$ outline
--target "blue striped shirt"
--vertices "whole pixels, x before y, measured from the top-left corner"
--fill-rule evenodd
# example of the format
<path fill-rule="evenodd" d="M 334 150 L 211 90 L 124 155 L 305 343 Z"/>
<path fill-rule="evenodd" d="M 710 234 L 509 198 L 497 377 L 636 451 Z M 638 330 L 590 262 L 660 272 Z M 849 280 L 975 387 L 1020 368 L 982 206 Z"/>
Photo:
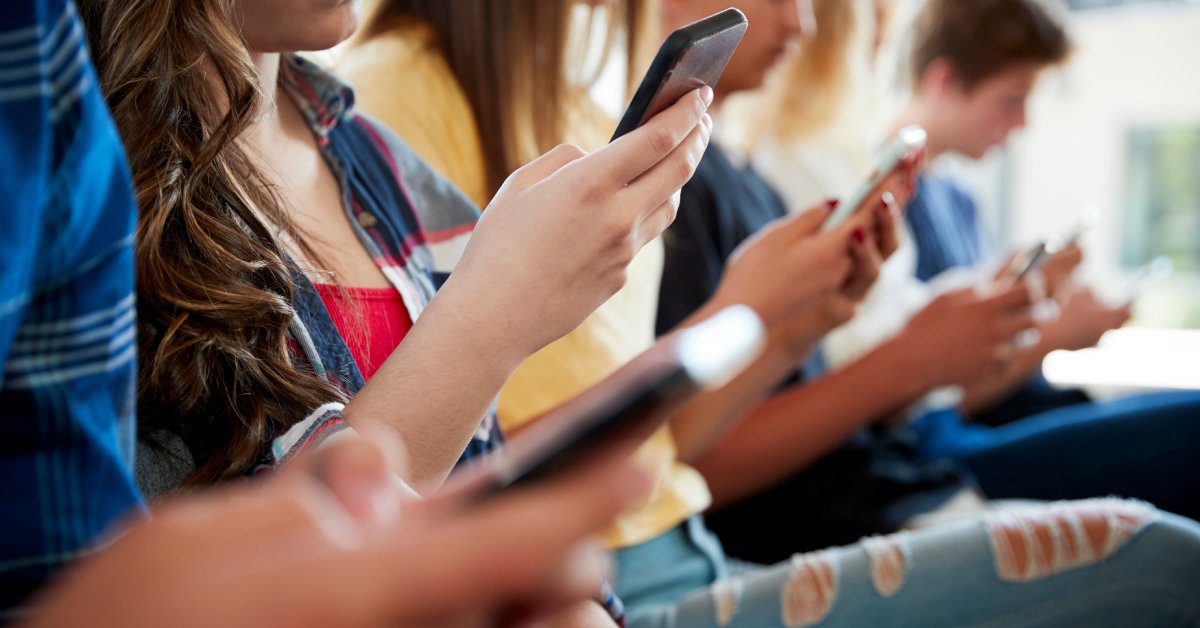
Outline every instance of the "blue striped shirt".
<path fill-rule="evenodd" d="M 0 10 L 0 194 L 5 207 L 0 213 L 0 434 L 0 499 L 0 618 L 8 617 L 64 563 L 84 555 L 114 520 L 142 506 L 131 476 L 135 399 L 135 363 L 132 235 L 135 217 L 130 181 L 121 145 L 99 91 L 78 17 L 70 0 L 14 0 Z"/>
<path fill-rule="evenodd" d="M 918 178 L 916 191 L 905 212 L 906 219 L 914 237 L 918 255 L 916 276 L 924 282 L 952 268 L 975 266 L 984 260 L 987 254 L 977 210 L 974 202 L 965 191 L 947 178 L 923 174 Z"/>

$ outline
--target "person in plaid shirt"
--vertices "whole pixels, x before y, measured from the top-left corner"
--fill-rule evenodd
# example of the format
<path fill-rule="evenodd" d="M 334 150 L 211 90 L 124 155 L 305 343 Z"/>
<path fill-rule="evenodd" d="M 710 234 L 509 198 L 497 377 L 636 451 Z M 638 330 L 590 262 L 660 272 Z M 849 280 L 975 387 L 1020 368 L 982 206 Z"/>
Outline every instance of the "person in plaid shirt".
<path fill-rule="evenodd" d="M 81 0 L 102 83 L 130 155 L 140 207 L 138 259 L 142 372 L 139 390 L 140 483 L 152 496 L 270 470 L 348 428 L 398 440 L 410 456 L 399 478 L 422 494 L 434 493 L 455 466 L 496 448 L 502 439 L 490 407 L 502 384 L 524 358 L 575 327 L 623 284 L 626 267 L 643 244 L 655 239 L 674 217 L 677 194 L 709 140 L 711 90 L 696 90 L 629 136 L 589 155 L 561 145 L 513 174 L 480 219 L 478 210 L 383 127 L 356 113 L 351 89 L 289 51 L 327 48 L 350 33 L 356 20 L 353 3 L 314 7 L 289 0 L 203 5 L 179 12 L 167 1 L 130 4 Z M 341 296 L 370 294 L 401 303 L 384 325 L 367 325 L 378 313 L 366 299 L 344 305 Z M 621 604 L 606 590 L 601 600 L 619 622 Z M 403 329 L 380 343 L 383 329 Z"/>
<path fill-rule="evenodd" d="M 649 491 L 646 475 L 612 460 L 463 515 L 454 492 L 421 504 L 401 503 L 389 457 L 362 439 L 346 439 L 302 456 L 266 482 L 172 501 L 148 519 L 131 474 L 134 419 L 133 198 L 124 154 L 99 93 L 74 6 L 69 0 L 19 0 L 0 16 L 0 184 L 6 202 L 0 217 L 0 424 L 4 437 L 0 452 L 4 506 L 0 513 L 0 622 L 27 617 L 29 626 L 112 625 L 365 626 L 504 617 L 514 605 L 553 607 L 594 591 L 599 571 L 571 547 Z M 82 559 L 82 564 L 31 607 L 22 606 L 64 566 Z M 525 549 L 521 566 L 496 558 L 492 551 L 495 537 Z M 135 520 L 114 543 L 98 541 L 123 516 Z M 247 551 L 260 559 L 246 564 Z"/>
<path fill-rule="evenodd" d="M 139 510 L 143 505 L 130 473 L 134 441 L 135 373 L 133 262 L 134 205 L 122 147 L 104 106 L 73 5 L 63 0 L 22 0 L 0 10 L 0 187 L 4 206 L 0 214 L 0 432 L 0 501 L 0 623 L 61 565 L 86 555 L 95 537 L 126 512 Z"/>

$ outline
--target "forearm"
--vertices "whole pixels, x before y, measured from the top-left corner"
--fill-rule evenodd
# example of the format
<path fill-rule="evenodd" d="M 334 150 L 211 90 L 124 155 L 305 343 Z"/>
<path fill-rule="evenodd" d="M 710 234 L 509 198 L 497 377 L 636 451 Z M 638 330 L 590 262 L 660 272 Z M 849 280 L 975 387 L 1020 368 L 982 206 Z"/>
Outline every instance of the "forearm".
<path fill-rule="evenodd" d="M 678 457 L 684 461 L 692 461 L 717 442 L 752 409 L 759 405 L 780 382 L 795 370 L 799 362 L 794 353 L 783 350 L 769 339 L 763 355 L 730 382 L 719 389 L 701 393 L 676 414 L 670 423 Z M 678 326 L 676 332 L 707 319 L 722 309 L 723 305 L 720 299 L 711 299 Z"/>
<path fill-rule="evenodd" d="M 796 369 L 797 362 L 778 351 L 768 350 L 763 356 L 727 385 L 719 389 L 702 393 L 695 398 L 672 419 L 671 426 L 679 459 L 689 462 L 694 461 L 722 440 L 749 413 L 764 402 L 775 387 Z"/>
<path fill-rule="evenodd" d="M 807 467 L 843 443 L 854 431 L 871 422 L 902 409 L 927 391 L 926 379 L 914 358 L 921 354 L 910 351 L 901 337 L 887 342 L 842 370 L 812 382 L 781 392 L 762 404 L 717 445 L 695 462 L 708 481 L 716 505 L 728 504 L 766 489 Z"/>
<path fill-rule="evenodd" d="M 378 434 L 393 434 L 403 448 L 405 462 L 400 471 L 400 478 L 423 494 L 438 488 L 451 471 L 480 424 L 495 396 L 524 356 L 523 350 L 503 344 L 507 338 L 504 334 L 488 332 L 453 301 L 454 294 L 439 294 L 422 314 L 409 333 L 376 374 L 344 409 L 346 421 L 358 430 Z"/>

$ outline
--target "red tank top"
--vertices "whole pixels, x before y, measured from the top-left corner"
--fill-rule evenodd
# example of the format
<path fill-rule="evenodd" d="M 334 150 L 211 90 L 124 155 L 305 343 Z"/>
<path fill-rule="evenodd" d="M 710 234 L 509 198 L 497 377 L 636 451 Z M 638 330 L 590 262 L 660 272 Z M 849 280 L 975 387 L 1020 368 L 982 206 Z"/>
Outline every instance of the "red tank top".
<path fill-rule="evenodd" d="M 315 284 L 315 288 L 325 304 L 336 327 L 343 338 L 365 381 L 370 379 L 400 343 L 412 327 L 412 322 L 399 292 L 393 288 L 364 288 L 352 287 L 344 288 L 329 284 Z"/>

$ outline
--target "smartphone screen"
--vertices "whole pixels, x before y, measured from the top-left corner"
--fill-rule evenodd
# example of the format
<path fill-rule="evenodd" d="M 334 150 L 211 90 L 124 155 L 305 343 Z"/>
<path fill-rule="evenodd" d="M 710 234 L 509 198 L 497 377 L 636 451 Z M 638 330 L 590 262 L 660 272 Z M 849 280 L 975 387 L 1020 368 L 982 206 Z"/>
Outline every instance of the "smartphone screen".
<path fill-rule="evenodd" d="M 895 138 L 891 140 L 883 150 L 875 167 L 865 181 L 848 197 L 841 202 L 836 209 L 826 220 L 822 227 L 824 232 L 835 228 L 847 219 L 857 210 L 862 208 L 871 194 L 875 192 L 903 161 L 915 155 L 926 145 L 927 133 L 922 127 L 914 125 L 900 130 Z"/>
<path fill-rule="evenodd" d="M 747 22 L 745 17 L 738 9 L 731 8 L 674 31 L 662 45 L 621 120 L 612 138 L 614 140 L 634 130 L 690 92 L 705 86 L 714 87 L 745 33 Z"/>

